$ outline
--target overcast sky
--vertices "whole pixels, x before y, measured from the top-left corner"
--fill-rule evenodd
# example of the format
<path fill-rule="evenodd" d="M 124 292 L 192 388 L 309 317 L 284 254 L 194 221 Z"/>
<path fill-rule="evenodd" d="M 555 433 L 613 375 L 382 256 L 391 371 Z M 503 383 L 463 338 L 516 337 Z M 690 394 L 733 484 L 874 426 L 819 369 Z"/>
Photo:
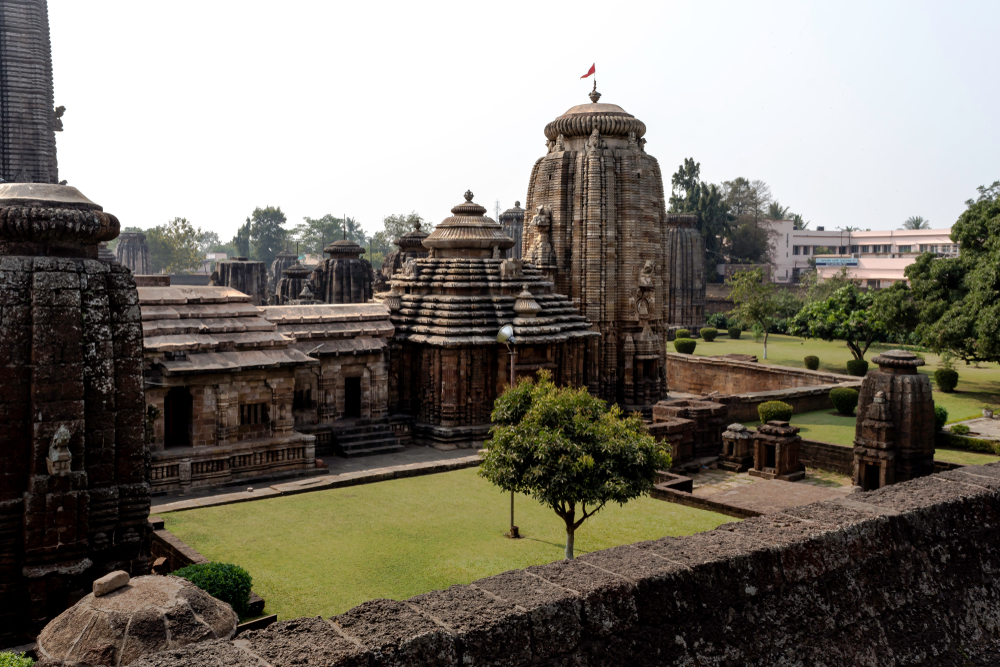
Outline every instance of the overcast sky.
<path fill-rule="evenodd" d="M 181 215 L 228 240 L 255 206 L 281 206 L 291 224 L 329 213 L 356 217 L 370 233 L 380 229 L 382 216 L 415 210 L 434 222 L 446 217 L 467 188 L 491 211 L 524 202 L 532 163 L 545 152 L 543 126 L 573 105 L 587 102 L 592 80 L 579 79 L 595 61 L 601 101 L 620 105 L 647 124 L 647 151 L 659 160 L 668 190 L 670 176 L 686 156 L 700 161 L 704 180 L 764 179 L 780 201 L 816 225 L 892 229 L 914 214 L 929 218 L 934 228 L 950 226 L 979 185 L 1000 179 L 1000 98 L 995 31 L 1000 22 L 1000 2 L 559 2 L 334 2 L 315 0 L 170 0 L 49 0 L 56 105 L 66 105 L 65 131 L 57 136 L 61 177 L 118 216 L 124 226 L 150 227 Z"/>

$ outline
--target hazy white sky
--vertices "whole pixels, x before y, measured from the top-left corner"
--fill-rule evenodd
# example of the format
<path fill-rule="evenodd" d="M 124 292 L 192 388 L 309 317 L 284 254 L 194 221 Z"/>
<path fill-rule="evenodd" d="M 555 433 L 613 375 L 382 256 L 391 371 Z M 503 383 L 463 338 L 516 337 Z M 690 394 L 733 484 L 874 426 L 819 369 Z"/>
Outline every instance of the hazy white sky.
<path fill-rule="evenodd" d="M 65 131 L 57 136 L 61 176 L 131 226 L 150 227 L 180 215 L 228 240 L 255 206 L 281 205 L 291 224 L 328 213 L 355 216 L 370 233 L 380 228 L 383 215 L 415 211 L 438 222 L 470 187 L 488 210 L 524 201 L 532 164 L 545 152 L 543 126 L 573 105 L 586 102 L 591 82 L 579 78 L 595 60 L 602 101 L 617 104 L 647 123 L 647 151 L 659 160 L 666 180 L 686 156 L 701 162 L 703 179 L 718 182 L 740 176 L 768 181 L 776 197 L 815 225 L 891 229 L 911 215 L 924 215 L 936 227 L 950 226 L 978 185 L 1000 179 L 1000 99 L 995 31 L 1000 22 L 1000 2 L 543 2 L 362 2 L 230 0 L 49 0 L 57 105 L 66 105 Z"/>

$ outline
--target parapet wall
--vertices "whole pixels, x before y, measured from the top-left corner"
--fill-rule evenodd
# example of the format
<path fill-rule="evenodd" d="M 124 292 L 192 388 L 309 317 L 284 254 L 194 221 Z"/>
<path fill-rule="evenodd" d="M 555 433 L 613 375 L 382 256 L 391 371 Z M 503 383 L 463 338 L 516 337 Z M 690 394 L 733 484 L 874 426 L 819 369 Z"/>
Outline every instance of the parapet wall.
<path fill-rule="evenodd" d="M 135 667 L 225 665 L 501 665 L 511 667 L 535 665 L 986 665 L 1000 662 L 1000 463 L 955 470 L 865 493 L 749 519 L 689 537 L 660 539 L 583 555 L 576 560 L 531 567 L 401 601 L 373 600 L 331 619 L 303 618 L 242 634 L 235 642 L 217 641 L 168 652 L 133 663 Z"/>
<path fill-rule="evenodd" d="M 668 387 L 670 391 L 697 394 L 706 394 L 714 391 L 723 394 L 740 394 L 829 385 L 837 385 L 847 382 L 860 384 L 860 379 L 849 376 L 803 369 L 727 359 L 675 353 L 667 353 Z"/>

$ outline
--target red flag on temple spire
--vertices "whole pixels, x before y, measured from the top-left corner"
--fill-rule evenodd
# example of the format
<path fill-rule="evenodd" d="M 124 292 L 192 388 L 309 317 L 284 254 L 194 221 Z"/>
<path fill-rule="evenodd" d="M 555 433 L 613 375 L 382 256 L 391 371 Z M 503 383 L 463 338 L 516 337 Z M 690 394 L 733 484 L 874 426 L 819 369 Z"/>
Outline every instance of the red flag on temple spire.
<path fill-rule="evenodd" d="M 591 67 L 586 74 L 581 77 L 581 79 L 586 78 L 590 76 L 595 74 L 596 70 L 596 63 L 591 65 Z"/>

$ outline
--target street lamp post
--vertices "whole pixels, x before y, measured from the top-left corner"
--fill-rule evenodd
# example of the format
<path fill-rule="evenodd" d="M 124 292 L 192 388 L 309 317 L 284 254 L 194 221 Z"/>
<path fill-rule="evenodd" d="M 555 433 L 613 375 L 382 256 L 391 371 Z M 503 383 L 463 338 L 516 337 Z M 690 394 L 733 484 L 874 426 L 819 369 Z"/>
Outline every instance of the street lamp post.
<path fill-rule="evenodd" d="M 513 327 L 509 324 L 505 324 L 499 331 L 497 335 L 497 342 L 506 345 L 510 358 L 509 387 L 513 389 L 515 378 L 515 369 L 516 341 L 514 334 Z M 513 539 L 520 538 L 518 526 L 514 525 L 514 492 L 511 490 L 510 505 L 510 529 L 507 536 Z"/>

